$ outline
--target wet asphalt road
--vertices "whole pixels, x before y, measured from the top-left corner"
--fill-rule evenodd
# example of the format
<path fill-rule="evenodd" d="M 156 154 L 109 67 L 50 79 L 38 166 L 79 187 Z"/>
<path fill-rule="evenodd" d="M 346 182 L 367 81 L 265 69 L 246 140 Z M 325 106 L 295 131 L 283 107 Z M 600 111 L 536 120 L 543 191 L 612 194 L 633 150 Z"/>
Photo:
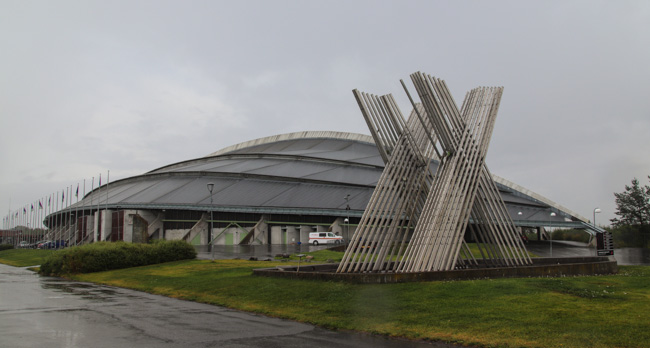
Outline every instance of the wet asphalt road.
<path fill-rule="evenodd" d="M 451 345 L 386 339 L 382 337 L 352 333 L 331 331 L 305 324 L 237 311 L 215 306 L 174 299 L 120 288 L 70 281 L 52 277 L 41 277 L 28 270 L 0 264 L 0 347 L 264 347 L 268 348 L 309 347 L 458 347 Z"/>
<path fill-rule="evenodd" d="M 532 241 L 526 245 L 528 251 L 532 252 L 541 257 L 564 257 L 587 256 L 596 256 L 596 252 L 594 248 L 587 247 L 585 243 L 566 241 L 552 241 L 552 248 L 549 241 L 544 241 L 540 242 L 536 241 Z M 650 265 L 650 249 L 644 248 L 621 248 L 619 249 L 614 249 L 614 257 L 619 265 Z"/>

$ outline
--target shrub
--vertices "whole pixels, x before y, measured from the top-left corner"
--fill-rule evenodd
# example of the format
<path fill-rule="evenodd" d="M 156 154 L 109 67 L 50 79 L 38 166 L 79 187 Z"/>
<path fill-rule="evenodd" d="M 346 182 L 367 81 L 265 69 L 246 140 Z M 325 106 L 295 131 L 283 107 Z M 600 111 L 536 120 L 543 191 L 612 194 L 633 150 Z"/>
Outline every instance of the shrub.
<path fill-rule="evenodd" d="M 140 266 L 187 259 L 193 259 L 197 256 L 193 246 L 184 241 L 164 241 L 151 244 L 136 244 L 120 242 L 100 242 L 81 246 L 73 247 L 55 252 L 41 265 L 40 273 L 44 275 L 59 275 L 81 273 L 88 273 Z"/>
<path fill-rule="evenodd" d="M 0 244 L 0 251 L 5 250 L 12 249 L 15 247 L 11 244 Z"/>

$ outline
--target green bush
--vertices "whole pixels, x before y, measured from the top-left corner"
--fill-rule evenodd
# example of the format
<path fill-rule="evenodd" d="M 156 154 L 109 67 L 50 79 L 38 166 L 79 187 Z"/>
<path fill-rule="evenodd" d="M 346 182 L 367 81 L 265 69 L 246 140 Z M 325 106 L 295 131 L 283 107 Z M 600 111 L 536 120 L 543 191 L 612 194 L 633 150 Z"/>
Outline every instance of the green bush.
<path fill-rule="evenodd" d="M 0 251 L 5 250 L 14 249 L 14 246 L 11 244 L 0 244 Z"/>
<path fill-rule="evenodd" d="M 58 275 L 96 272 L 154 264 L 196 258 L 196 252 L 193 246 L 184 241 L 165 241 L 152 244 L 136 244 L 120 242 L 100 242 L 61 250 L 54 253 L 41 265 L 40 273 L 44 275 Z"/>

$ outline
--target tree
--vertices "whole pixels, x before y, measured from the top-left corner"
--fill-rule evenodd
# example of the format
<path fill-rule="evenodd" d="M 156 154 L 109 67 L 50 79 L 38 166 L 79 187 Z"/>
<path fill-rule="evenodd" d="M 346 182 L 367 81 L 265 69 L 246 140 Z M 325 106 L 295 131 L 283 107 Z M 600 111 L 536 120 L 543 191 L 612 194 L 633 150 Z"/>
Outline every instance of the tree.
<path fill-rule="evenodd" d="M 627 225 L 632 226 L 639 226 L 644 230 L 650 227 L 650 186 L 646 185 L 641 187 L 638 180 L 634 178 L 631 186 L 626 185 L 624 192 L 614 194 L 616 198 L 617 210 L 615 213 L 620 218 L 615 218 L 610 220 L 614 226 L 618 227 Z"/>

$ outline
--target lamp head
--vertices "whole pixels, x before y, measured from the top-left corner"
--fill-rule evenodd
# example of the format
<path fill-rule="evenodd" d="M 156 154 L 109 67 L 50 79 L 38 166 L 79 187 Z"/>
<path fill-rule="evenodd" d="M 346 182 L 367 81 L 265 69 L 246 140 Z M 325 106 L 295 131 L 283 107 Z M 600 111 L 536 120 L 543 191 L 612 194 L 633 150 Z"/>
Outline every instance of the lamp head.
<path fill-rule="evenodd" d="M 211 182 L 207 183 L 207 185 L 208 191 L 212 194 L 214 186 L 214 183 Z"/>
<path fill-rule="evenodd" d="M 601 213 L 601 209 L 599 208 L 595 208 L 594 211 L 594 213 Z"/>

